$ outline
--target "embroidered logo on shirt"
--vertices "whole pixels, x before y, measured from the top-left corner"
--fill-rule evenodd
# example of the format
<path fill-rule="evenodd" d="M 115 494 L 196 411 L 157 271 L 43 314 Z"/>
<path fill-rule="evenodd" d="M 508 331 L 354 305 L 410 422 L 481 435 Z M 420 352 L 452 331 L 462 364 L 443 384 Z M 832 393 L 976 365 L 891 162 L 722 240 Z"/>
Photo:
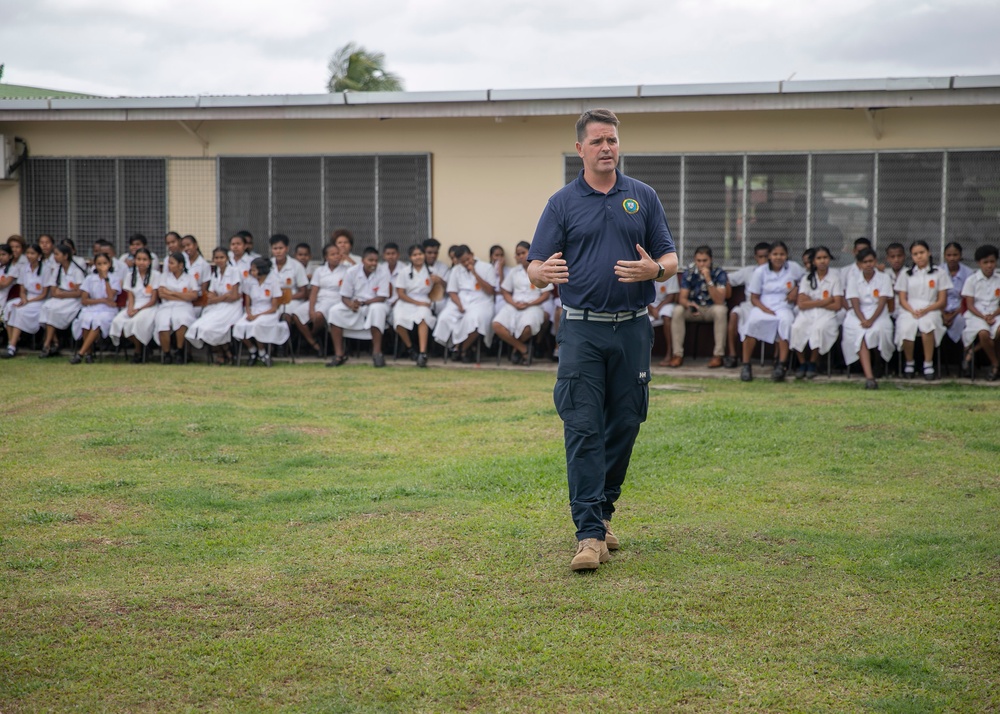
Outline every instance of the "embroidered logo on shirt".
<path fill-rule="evenodd" d="M 264 293 L 266 297 L 270 297 L 271 293 L 272 292 L 268 289 L 265 289 Z"/>
<path fill-rule="evenodd" d="M 879 297 L 879 293 L 878 289 L 875 289 L 873 292 L 873 297 L 877 298 Z"/>
<path fill-rule="evenodd" d="M 630 215 L 636 214 L 640 208 L 639 203 L 634 199 L 630 198 L 626 198 L 623 202 L 623 207 L 626 213 Z"/>
<path fill-rule="evenodd" d="M 425 279 L 425 285 L 428 286 L 430 285 L 430 281 L 429 278 L 427 279 Z"/>
<path fill-rule="evenodd" d="M 823 293 L 823 298 L 825 299 L 829 298 L 829 292 L 828 290 L 824 290 Z"/>
<path fill-rule="evenodd" d="M 242 274 L 243 276 L 243 278 L 247 278 L 249 274 L 247 270 L 244 270 Z"/>
<path fill-rule="evenodd" d="M 786 289 L 792 289 L 793 284 L 791 281 L 787 281 L 789 282 L 786 282 Z"/>
<path fill-rule="evenodd" d="M 930 288 L 934 288 L 935 286 L 935 282 L 934 280 L 930 280 L 929 282 L 929 286 Z"/>

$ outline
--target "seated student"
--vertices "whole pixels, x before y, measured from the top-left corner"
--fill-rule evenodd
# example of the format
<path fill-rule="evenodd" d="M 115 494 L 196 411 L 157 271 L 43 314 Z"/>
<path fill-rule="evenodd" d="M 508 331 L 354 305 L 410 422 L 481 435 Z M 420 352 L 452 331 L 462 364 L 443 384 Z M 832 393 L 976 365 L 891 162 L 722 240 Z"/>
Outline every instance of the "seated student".
<path fill-rule="evenodd" d="M 870 350 L 877 349 L 887 363 L 894 351 L 893 340 L 893 326 L 888 314 L 888 303 L 893 297 L 892 283 L 885 273 L 876 270 L 876 253 L 870 248 L 862 248 L 856 256 L 860 277 L 852 282 L 848 288 L 845 296 L 850 308 L 843 325 L 842 350 L 846 365 L 852 364 L 860 359 L 866 382 L 865 389 L 878 389 L 872 366 Z"/>
<path fill-rule="evenodd" d="M 132 363 L 137 364 L 143 362 L 143 348 L 153 340 L 156 312 L 158 301 L 157 289 L 160 283 L 161 275 L 155 270 L 151 253 L 146 247 L 139 247 L 132 256 L 133 268 L 125 274 L 122 288 L 126 293 L 126 305 L 115 317 L 111 324 L 110 335 L 113 342 L 117 347 L 122 336 L 132 341 L 134 349 Z"/>
<path fill-rule="evenodd" d="M 743 339 L 741 381 L 753 381 L 751 358 L 758 341 L 778 344 L 778 357 L 772 375 L 772 381 L 783 381 L 787 367 L 788 351 L 788 342 L 794 317 L 791 306 L 797 299 L 797 282 L 801 276 L 787 264 L 787 246 L 780 240 L 771 245 L 768 261 L 765 265 L 758 266 L 751 279 L 748 289 L 753 307 L 739 336 Z"/>
<path fill-rule="evenodd" d="M 501 291 L 501 285 L 505 277 L 506 259 L 505 249 L 499 245 L 492 245 L 489 250 L 489 261 L 496 271 L 497 277 L 497 281 L 494 286 L 494 309 L 495 313 L 507 304 Z"/>
<path fill-rule="evenodd" d="M 714 328 L 713 356 L 708 365 L 709 369 L 722 367 L 726 344 L 726 332 L 728 309 L 726 302 L 729 293 L 728 278 L 724 270 L 713 265 L 711 247 L 702 245 L 695 249 L 694 262 L 684 273 L 679 284 L 678 307 L 672 316 L 671 327 L 673 356 L 666 366 L 677 368 L 682 365 L 687 322 L 712 323 Z"/>
<path fill-rule="evenodd" d="M 134 261 L 136 253 L 141 249 L 146 249 L 151 259 L 152 270 L 155 272 L 160 272 L 160 261 L 156 254 L 149 250 L 147 237 L 140 233 L 134 233 L 129 238 L 128 244 L 129 246 L 129 253 L 124 257 L 127 267 L 131 270 L 134 266 Z"/>
<path fill-rule="evenodd" d="M 42 252 L 42 265 L 44 282 L 47 282 L 57 272 L 58 268 L 54 253 L 55 242 L 51 236 L 47 234 L 41 234 L 37 242 Z"/>
<path fill-rule="evenodd" d="M 301 242 L 295 246 L 294 253 L 294 259 L 301 263 L 305 271 L 307 279 L 311 281 L 313 275 L 316 268 L 320 265 L 312 261 L 311 246 L 307 243 Z"/>
<path fill-rule="evenodd" d="M 974 255 L 979 269 L 964 282 L 962 293 L 967 310 L 963 339 L 967 351 L 965 363 L 966 373 L 971 376 L 974 365 L 972 358 L 977 339 L 980 346 L 990 361 L 992 367 L 988 380 L 994 381 L 1000 378 L 1000 320 L 1000 275 L 996 271 L 999 252 L 996 246 L 986 245 L 978 248 Z"/>
<path fill-rule="evenodd" d="M 737 347 L 740 343 L 739 334 L 753 306 L 751 302 L 749 290 L 745 290 L 745 296 L 744 301 L 730 311 L 727 330 L 727 353 L 724 359 L 724 367 L 729 368 L 734 368 L 738 365 L 737 354 Z M 770 250 L 770 243 L 761 242 L 754 245 L 754 264 L 745 266 L 727 275 L 730 287 L 747 286 L 756 270 L 759 266 L 767 263 Z"/>
<path fill-rule="evenodd" d="M 402 269 L 397 277 L 396 288 L 397 302 L 393 310 L 392 323 L 399 338 L 405 346 L 408 354 L 415 357 L 418 367 L 426 368 L 428 358 L 427 351 L 430 332 L 437 322 L 429 296 L 433 284 L 431 275 L 425 263 L 425 255 L 421 244 L 414 244 L 408 249 L 409 267 Z M 410 333 L 416 327 L 418 334 L 418 350 L 414 351 Z"/>
<path fill-rule="evenodd" d="M 26 250 L 27 246 L 25 239 L 19 235 L 15 234 L 8 237 L 6 244 L 12 253 L 14 264 L 19 267 L 27 264 Z"/>
<path fill-rule="evenodd" d="M 112 258 L 105 253 L 95 253 L 94 269 L 84 280 L 81 286 L 81 299 L 82 309 L 73 324 L 73 332 L 76 339 L 82 339 L 81 347 L 70 359 L 70 364 L 78 364 L 85 360 L 89 364 L 93 362 L 93 346 L 99 337 L 107 338 L 111 324 L 118 312 L 117 298 L 121 290 L 121 273 L 116 274 Z"/>
<path fill-rule="evenodd" d="M 197 350 L 208 344 L 214 354 L 214 363 L 220 365 L 231 363 L 232 359 L 230 348 L 232 337 L 232 328 L 244 313 L 240 276 L 237 268 L 230 263 L 227 252 L 221 246 L 213 249 L 206 301 L 201 316 L 193 323 L 187 333 L 186 338 Z"/>
<path fill-rule="evenodd" d="M 530 243 L 521 240 L 515 247 L 515 266 L 507 271 L 500 288 L 505 304 L 493 318 L 492 328 L 497 336 L 512 347 L 510 359 L 513 364 L 521 364 L 528 356 L 528 342 L 531 337 L 540 333 L 548 319 L 542 306 L 549 298 L 553 285 L 549 284 L 542 290 L 532 284 L 526 272 Z"/>
<path fill-rule="evenodd" d="M 866 249 L 872 249 L 872 243 L 867 237 L 861 236 L 856 239 L 853 243 L 853 253 L 855 260 L 839 270 L 840 274 L 841 286 L 844 290 L 845 294 L 851 282 L 860 276 L 860 270 L 856 258 L 860 251 Z"/>
<path fill-rule="evenodd" d="M 4 312 L 8 299 L 9 292 L 17 282 L 18 269 L 13 260 L 13 251 L 5 244 L 0 244 L 0 321 L 2 321 Z"/>
<path fill-rule="evenodd" d="M 311 327 L 307 340 L 314 351 L 323 352 L 317 340 L 317 335 L 324 335 L 327 328 L 327 315 L 332 307 L 341 302 L 340 291 L 348 266 L 342 263 L 340 251 L 334 243 L 325 246 L 323 251 L 324 263 L 317 268 L 313 275 L 309 295 L 308 309 Z"/>
<path fill-rule="evenodd" d="M 192 235 L 184 235 L 181 241 L 181 246 L 187 260 L 187 265 L 188 271 L 193 277 L 198 284 L 201 291 L 203 292 L 207 289 L 211 267 L 206 259 L 202 255 L 197 239 Z M 197 314 L 201 310 L 196 310 Z"/>
<path fill-rule="evenodd" d="M 944 251 L 945 262 L 952 285 L 947 294 L 947 301 L 942 313 L 942 320 L 946 330 L 946 335 L 952 342 L 961 343 L 965 325 L 965 317 L 963 313 L 963 304 L 962 289 L 967 278 L 973 274 L 973 270 L 962 263 L 962 247 L 959 243 L 952 241 L 947 244 Z"/>
<path fill-rule="evenodd" d="M 275 234 L 269 239 L 273 271 L 282 291 L 290 292 L 290 302 L 280 306 L 278 313 L 280 319 L 297 328 L 308 341 L 313 337 L 307 326 L 309 322 L 309 283 L 304 266 L 298 261 L 288 255 L 290 240 L 285 234 Z M 320 352 L 319 346 L 312 340 L 312 346 L 318 356 Z"/>
<path fill-rule="evenodd" d="M 233 337 L 242 340 L 249 352 L 247 366 L 253 366 L 258 360 L 264 365 L 270 368 L 272 362 L 268 346 L 272 344 L 282 344 L 289 339 L 290 333 L 287 323 L 279 319 L 278 311 L 281 298 L 281 283 L 271 261 L 258 256 L 251 264 L 250 279 L 241 284 L 244 295 L 245 314 L 233 325 Z"/>
<path fill-rule="evenodd" d="M 344 339 L 344 330 L 371 330 L 373 363 L 376 368 L 385 367 L 385 362 L 382 347 L 382 336 L 387 317 L 387 301 L 389 290 L 388 273 L 378 269 L 378 250 L 368 246 L 363 252 L 361 263 L 347 269 L 340 292 L 341 302 L 332 306 L 327 316 L 335 355 L 327 364 L 328 368 L 339 366 L 346 362 Z"/>
<path fill-rule="evenodd" d="M 161 348 L 161 363 L 166 364 L 185 364 L 185 340 L 187 329 L 197 320 L 193 303 L 201 293 L 200 284 L 189 271 L 186 266 L 184 253 L 177 251 L 171 253 L 167 261 L 167 272 L 162 275 L 157 291 L 160 306 L 156 310 L 154 339 Z M 175 347 L 172 351 L 170 337 L 174 333 Z"/>
<path fill-rule="evenodd" d="M 893 242 L 886 247 L 886 262 L 880 269 L 888 275 L 894 286 L 899 275 L 905 267 L 905 248 L 901 243 Z M 895 322 L 900 311 L 900 307 L 894 296 L 889 302 L 889 310 L 891 319 Z"/>
<path fill-rule="evenodd" d="M 947 270 L 934 264 L 927 242 L 919 240 L 910 245 L 912 266 L 900 274 L 894 287 L 896 298 L 902 308 L 896 323 L 895 340 L 897 348 L 902 348 L 905 357 L 904 378 L 915 377 L 914 341 L 919 333 L 922 341 L 924 353 L 923 373 L 926 380 L 932 380 L 935 376 L 933 356 L 935 346 L 940 344 L 945 332 L 941 311 L 947 303 L 947 292 L 952 286 Z"/>
<path fill-rule="evenodd" d="M 440 242 L 434 238 L 429 238 L 424 240 L 422 245 L 425 257 L 425 264 L 431 275 L 432 285 L 432 293 L 435 286 L 440 285 L 442 291 L 446 290 L 447 282 L 450 272 L 450 266 L 443 261 L 439 260 Z M 434 303 L 435 314 L 439 315 L 449 302 L 447 295 L 443 292 L 443 297 Z"/>
<path fill-rule="evenodd" d="M 659 366 L 668 366 L 673 354 L 671 329 L 672 319 L 676 306 L 676 300 L 679 293 L 679 282 L 677 276 L 673 275 L 668 280 L 655 283 L 656 291 L 656 297 L 654 302 L 647 307 L 651 327 L 662 327 L 665 343 L 664 358 L 660 361 Z"/>
<path fill-rule="evenodd" d="M 493 266 L 486 262 L 477 260 L 467 245 L 454 246 L 456 265 L 452 268 L 448 282 L 447 290 L 450 301 L 438 316 L 438 322 L 433 331 L 433 338 L 445 347 L 450 340 L 457 348 L 458 355 L 467 364 L 475 361 L 474 347 L 479 335 L 483 336 L 487 347 L 491 346 L 493 334 L 492 326 L 494 307 L 493 293 L 496 276 Z"/>
<path fill-rule="evenodd" d="M 166 255 L 169 256 L 175 253 L 181 253 L 184 258 L 185 267 L 189 267 L 189 260 L 187 254 L 183 252 L 183 248 L 180 234 L 174 231 L 171 231 L 164 235 L 164 240 L 166 247 Z M 161 273 L 165 274 L 169 271 L 168 264 L 168 260 L 164 260 L 161 266 Z"/>
<path fill-rule="evenodd" d="M 830 267 L 831 253 L 824 245 L 811 249 L 809 274 L 800 280 L 797 299 L 800 312 L 793 321 L 789 347 L 799 354 L 800 363 L 795 379 L 813 379 L 817 374 L 818 356 L 829 352 L 836 342 L 840 331 L 838 312 L 841 308 L 843 292 L 838 275 Z M 808 354 L 804 353 L 807 347 L 812 351 Z"/>
<path fill-rule="evenodd" d="M 242 234 L 235 234 L 230 238 L 228 255 L 230 263 L 237 271 L 241 282 L 250 277 L 250 265 L 254 257 L 248 251 L 248 247 Z"/>
<path fill-rule="evenodd" d="M 94 243 L 94 255 L 96 261 L 96 256 L 100 253 L 108 256 L 111 261 L 113 269 L 112 273 L 116 273 L 119 277 L 123 275 L 128 271 L 128 266 L 124 260 L 118 257 L 113 243 L 104 239 L 97 239 Z"/>
<path fill-rule="evenodd" d="M 18 342 L 22 333 L 35 334 L 40 328 L 40 316 L 43 304 L 50 289 L 45 284 L 43 276 L 44 272 L 41 260 L 42 256 L 40 247 L 36 244 L 28 247 L 25 252 L 27 264 L 16 268 L 17 283 L 19 287 L 19 296 L 9 301 L 4 308 L 3 319 L 8 338 L 7 350 L 1 355 L 7 359 L 16 356 Z"/>
<path fill-rule="evenodd" d="M 71 246 L 64 242 L 54 248 L 59 267 L 49 286 L 50 290 L 40 313 L 40 323 L 46 327 L 44 343 L 39 357 L 44 358 L 59 355 L 59 346 L 56 331 L 70 327 L 81 308 L 81 286 L 88 273 L 74 258 L 74 253 Z"/>
<path fill-rule="evenodd" d="M 399 248 L 397 244 L 393 242 L 388 242 L 383 246 L 382 253 L 382 258 L 383 262 L 379 264 L 379 269 L 387 271 L 389 280 L 390 292 L 387 304 L 390 324 L 392 320 L 392 312 L 397 299 L 395 292 L 395 287 L 398 276 L 401 270 L 408 268 L 405 262 L 399 260 Z"/>
<path fill-rule="evenodd" d="M 340 228 L 333 231 L 331 235 L 331 242 L 337 246 L 341 253 L 341 262 L 348 267 L 359 265 L 362 261 L 362 257 L 353 253 L 353 249 L 355 240 L 352 232 L 345 228 Z"/>

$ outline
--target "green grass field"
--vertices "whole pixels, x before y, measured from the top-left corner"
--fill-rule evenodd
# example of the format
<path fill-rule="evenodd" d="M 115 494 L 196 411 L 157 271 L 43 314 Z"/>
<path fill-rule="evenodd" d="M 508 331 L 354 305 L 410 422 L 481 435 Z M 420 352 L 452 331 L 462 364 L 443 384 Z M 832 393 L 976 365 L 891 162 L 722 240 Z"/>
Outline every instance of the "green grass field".
<path fill-rule="evenodd" d="M 1000 393 L 980 386 L 884 387 L 866 394 L 859 385 L 655 380 L 649 407 L 615 523 L 623 549 L 593 575 L 570 573 L 574 541 L 566 494 L 560 423 L 551 402 L 552 374 L 493 370 L 286 366 L 263 369 L 63 364 L 21 358 L 1 365 L 0 444 L 0 711 L 605 712 L 660 711 L 721 712 L 966 712 L 1000 710 Z"/>

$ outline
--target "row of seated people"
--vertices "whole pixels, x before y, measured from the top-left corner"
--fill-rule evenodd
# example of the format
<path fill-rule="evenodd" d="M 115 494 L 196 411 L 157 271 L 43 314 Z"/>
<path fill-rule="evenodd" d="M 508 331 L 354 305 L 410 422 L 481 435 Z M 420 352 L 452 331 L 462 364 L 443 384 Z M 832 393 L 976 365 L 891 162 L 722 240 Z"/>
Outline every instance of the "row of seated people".
<path fill-rule="evenodd" d="M 140 235 L 133 236 L 126 260 L 119 259 L 107 241 L 97 241 L 92 267 L 75 256 L 71 240 L 55 245 L 49 236 L 30 246 L 18 246 L 20 238 L 0 247 L 0 296 L 4 299 L 15 284 L 19 295 L 0 307 L 9 340 L 4 357 L 15 357 L 21 336 L 46 328 L 41 357 L 58 354 L 58 330 L 70 329 L 81 345 L 71 362 L 92 361 L 95 342 L 101 337 L 133 342 L 136 362 L 143 360 L 145 345 L 158 344 L 164 362 L 184 361 L 186 342 L 197 348 L 211 346 L 219 364 L 232 359 L 231 340 L 243 340 L 250 363 L 270 364 L 269 346 L 286 342 L 292 325 L 318 354 L 323 350 L 317 338 L 328 328 L 335 353 L 328 366 L 345 363 L 344 336 L 371 340 L 374 365 L 383 367 L 382 336 L 387 326 L 394 329 L 419 366 L 426 366 L 430 337 L 468 362 L 475 357 L 472 348 L 480 336 L 488 347 L 495 334 L 511 346 L 512 361 L 519 364 L 528 354 L 529 340 L 546 326 L 556 311 L 550 291 L 531 287 L 525 272 L 528 243 L 520 243 L 514 251 L 519 263 L 509 270 L 503 263 L 502 247 L 494 246 L 495 264 L 478 260 L 466 246 L 452 246 L 450 267 L 437 260 L 440 244 L 434 238 L 408 249 L 409 263 L 401 261 L 395 244 L 385 245 L 382 263 L 374 247 L 355 256 L 350 231 L 340 230 L 323 250 L 323 263 L 312 265 L 306 244 L 297 245 L 295 259 L 289 258 L 289 238 L 280 234 L 270 238 L 271 260 L 252 253 L 252 235 L 240 233 L 231 238 L 228 251 L 216 247 L 209 263 L 201 254 L 194 236 L 167 235 L 169 258 L 161 264 Z M 43 243 L 51 243 L 48 258 Z"/>
<path fill-rule="evenodd" d="M 775 345 L 777 358 L 771 377 L 777 382 L 785 379 L 791 351 L 797 353 L 799 365 L 795 378 L 813 378 L 818 372 L 818 359 L 840 342 L 845 365 L 860 361 L 868 389 L 877 389 L 870 353 L 875 349 L 887 362 L 898 349 L 904 357 L 903 377 L 916 377 L 915 346 L 919 338 L 924 358 L 920 371 L 928 381 L 936 376 L 932 357 L 946 335 L 963 346 L 963 368 L 971 375 L 976 350 L 981 350 L 991 363 L 990 380 L 998 379 L 1000 276 L 996 275 L 997 247 L 984 245 L 975 251 L 976 271 L 963 264 L 961 246 L 953 241 L 945 249 L 945 265 L 935 264 L 926 241 L 915 241 L 910 247 L 911 266 L 905 267 L 905 247 L 897 242 L 887 246 L 885 263 L 880 265 L 868 239 L 859 237 L 854 246 L 855 263 L 839 269 L 830 266 L 831 252 L 822 245 L 803 254 L 804 267 L 790 260 L 784 242 L 755 245 L 756 264 L 730 274 L 712 265 L 712 250 L 705 245 L 696 249 L 694 262 L 677 281 L 669 281 L 658 287 L 657 303 L 649 307 L 650 314 L 663 328 L 668 352 L 660 366 L 682 366 L 686 323 L 706 322 L 714 325 L 714 348 L 709 367 L 736 367 L 739 352 L 742 381 L 753 380 L 751 357 L 759 342 Z M 727 303 L 734 286 L 745 286 L 746 300 L 729 311 Z"/>

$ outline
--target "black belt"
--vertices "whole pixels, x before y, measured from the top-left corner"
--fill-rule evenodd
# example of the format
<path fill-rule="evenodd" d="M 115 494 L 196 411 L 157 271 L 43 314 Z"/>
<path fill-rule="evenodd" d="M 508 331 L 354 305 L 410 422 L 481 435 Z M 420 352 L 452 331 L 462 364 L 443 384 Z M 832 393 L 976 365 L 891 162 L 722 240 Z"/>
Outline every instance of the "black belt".
<path fill-rule="evenodd" d="M 636 311 L 608 312 L 599 312 L 588 309 L 579 309 L 563 305 L 562 307 L 565 318 L 569 320 L 577 320 L 614 323 L 627 321 L 648 315 L 648 310 L 646 307 Z"/>

